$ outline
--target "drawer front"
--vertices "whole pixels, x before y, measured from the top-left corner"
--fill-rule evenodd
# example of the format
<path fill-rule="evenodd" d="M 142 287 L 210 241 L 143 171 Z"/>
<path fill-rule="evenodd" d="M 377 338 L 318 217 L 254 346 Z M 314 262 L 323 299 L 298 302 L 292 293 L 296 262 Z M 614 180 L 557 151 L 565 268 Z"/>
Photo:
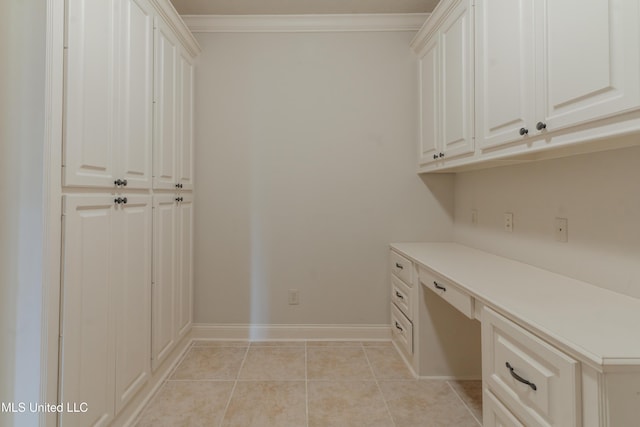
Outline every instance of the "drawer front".
<path fill-rule="evenodd" d="M 411 291 L 412 289 L 408 286 L 401 280 L 394 276 L 392 276 L 391 283 L 391 300 L 406 316 L 409 320 L 413 320 L 413 316 Z"/>
<path fill-rule="evenodd" d="M 452 284 L 448 281 L 436 275 L 425 269 L 420 269 L 419 275 L 421 283 L 428 289 L 437 294 L 458 310 L 471 319 L 475 319 L 474 308 L 474 299 L 468 294 L 458 287 Z"/>
<path fill-rule="evenodd" d="M 483 313 L 482 324 L 483 380 L 485 385 L 519 418 L 528 426 L 550 426 L 567 427 L 579 425 L 580 403 L 579 363 L 511 321 L 485 306 Z"/>
<path fill-rule="evenodd" d="M 399 348 L 404 351 L 405 354 L 409 359 L 413 353 L 413 328 L 412 324 L 398 308 L 393 304 L 391 304 L 391 320 L 392 338 Z"/>
<path fill-rule="evenodd" d="M 483 427 L 525 427 L 500 401 L 499 401 L 495 395 L 485 388 L 483 394 Z"/>
<path fill-rule="evenodd" d="M 394 251 L 390 251 L 390 265 L 392 273 L 396 276 L 402 280 L 409 286 L 413 286 L 412 276 L 413 274 L 413 263 L 409 260 L 403 256 L 399 254 Z"/>

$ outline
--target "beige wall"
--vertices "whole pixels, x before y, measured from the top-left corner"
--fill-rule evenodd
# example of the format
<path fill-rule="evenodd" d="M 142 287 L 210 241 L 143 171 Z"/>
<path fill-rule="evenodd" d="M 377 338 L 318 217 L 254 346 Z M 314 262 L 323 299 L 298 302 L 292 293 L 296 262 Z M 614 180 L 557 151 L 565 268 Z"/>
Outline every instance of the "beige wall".
<path fill-rule="evenodd" d="M 408 47 L 412 33 L 275 33 L 267 34 L 195 34 L 203 49 L 196 72 L 196 177 L 197 192 L 195 218 L 195 323 L 314 324 L 389 324 L 388 243 L 392 241 L 450 240 L 452 221 L 452 177 L 435 175 L 423 181 L 415 173 L 417 117 L 416 62 Z M 300 306 L 287 305 L 287 289 L 300 290 Z"/>
<path fill-rule="evenodd" d="M 40 331 L 42 254 L 43 182 L 42 170 L 44 134 L 44 96 L 45 22 L 46 2 L 34 0 L 1 0 L 0 5 L 0 96 L 0 395 L 0 402 L 38 401 L 40 382 Z M 9 414 L 0 412 L 0 426 L 24 426 L 37 425 L 38 414 L 19 414 L 14 418 Z"/>
<path fill-rule="evenodd" d="M 454 239 L 459 242 L 518 260 L 626 294 L 640 298 L 640 147 L 623 149 L 514 166 L 458 174 L 455 179 L 455 216 Z M 556 243 L 554 235 L 554 217 L 568 218 L 568 243 Z M 514 212 L 514 233 L 504 233 L 502 226 L 504 212 Z M 478 210 L 478 226 L 471 226 L 471 209 Z"/>

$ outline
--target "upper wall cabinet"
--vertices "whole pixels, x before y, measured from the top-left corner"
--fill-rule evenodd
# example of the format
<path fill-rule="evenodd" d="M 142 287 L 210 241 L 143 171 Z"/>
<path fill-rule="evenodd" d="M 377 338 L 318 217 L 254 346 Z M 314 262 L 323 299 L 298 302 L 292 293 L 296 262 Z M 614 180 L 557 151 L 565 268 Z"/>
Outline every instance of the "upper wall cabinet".
<path fill-rule="evenodd" d="M 450 56 L 443 50 L 442 31 L 464 5 L 458 0 L 442 0 L 411 44 L 419 58 L 421 79 L 421 131 L 419 172 L 440 171 L 453 171 L 596 151 L 636 144 L 632 139 L 611 138 L 640 132 L 640 2 L 624 0 L 603 0 L 587 2 L 576 0 L 559 1 L 543 0 L 475 0 L 473 29 L 475 38 L 468 44 L 475 47 L 475 97 L 460 98 L 466 87 L 453 66 L 433 65 L 432 61 L 446 61 Z M 475 134 L 470 137 L 472 150 L 446 151 L 452 141 L 465 139 L 451 130 L 465 129 L 468 113 L 455 108 L 466 100 L 475 120 Z M 465 57 L 468 51 L 464 44 L 455 48 L 459 57 Z M 455 79 L 456 85 L 448 87 L 447 79 Z"/>
<path fill-rule="evenodd" d="M 155 93 L 154 97 L 156 114 L 153 157 L 153 188 L 158 189 L 193 189 L 193 69 L 193 60 L 179 44 L 168 25 L 158 19 L 155 32 Z"/>
<path fill-rule="evenodd" d="M 476 0 L 476 41 L 477 51 L 476 74 L 476 135 L 481 149 L 510 142 L 521 138 L 520 129 L 527 129 L 535 119 L 535 55 L 533 35 L 534 31 L 533 0 Z"/>
<path fill-rule="evenodd" d="M 559 2 L 555 1 L 511 0 L 476 0 L 477 26 L 476 38 L 477 52 L 476 111 L 477 117 L 477 137 L 480 148 L 489 148 L 602 118 L 640 106 L 640 65 L 638 47 L 638 3 L 622 0 L 584 2 L 577 0 Z M 581 19 L 575 19 L 577 10 Z"/>
<path fill-rule="evenodd" d="M 63 167 L 64 186 L 95 187 L 114 187 L 116 181 L 125 182 L 128 188 L 151 188 L 152 110 L 153 9 L 147 0 L 106 0 L 102 1 L 78 0 L 69 0 L 68 5 L 65 119 L 65 129 Z"/>
<path fill-rule="evenodd" d="M 450 158 L 474 152 L 473 129 L 473 95 L 474 91 L 473 72 L 474 55 L 473 42 L 473 8 L 470 0 L 459 0 L 451 2 L 442 2 L 414 40 L 414 48 L 419 52 L 420 82 L 420 148 L 419 152 L 421 165 L 437 162 Z"/>

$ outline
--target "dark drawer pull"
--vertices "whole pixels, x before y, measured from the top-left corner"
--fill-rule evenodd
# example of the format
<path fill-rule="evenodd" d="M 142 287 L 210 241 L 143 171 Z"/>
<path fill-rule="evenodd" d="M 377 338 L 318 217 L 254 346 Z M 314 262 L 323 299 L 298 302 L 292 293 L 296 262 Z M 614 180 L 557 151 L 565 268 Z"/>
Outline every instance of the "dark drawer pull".
<path fill-rule="evenodd" d="M 404 300 L 404 296 L 402 294 L 397 291 L 396 290 L 395 294 L 397 298 Z"/>
<path fill-rule="evenodd" d="M 514 372 L 514 368 L 511 366 L 509 362 L 506 362 L 506 366 L 509 370 L 512 377 L 518 381 L 524 384 L 529 386 L 535 391 L 537 390 L 537 386 L 533 383 L 521 377 Z"/>
<path fill-rule="evenodd" d="M 403 269 L 403 265 L 399 264 L 400 263 L 395 263 L 396 268 L 403 270 L 401 269 Z"/>
<path fill-rule="evenodd" d="M 400 326 L 398 322 L 395 322 L 395 327 L 402 332 L 404 331 L 402 327 Z"/>
<path fill-rule="evenodd" d="M 441 290 L 445 292 L 446 292 L 446 288 L 440 285 L 435 281 L 433 281 L 433 283 L 436 289 Z"/>

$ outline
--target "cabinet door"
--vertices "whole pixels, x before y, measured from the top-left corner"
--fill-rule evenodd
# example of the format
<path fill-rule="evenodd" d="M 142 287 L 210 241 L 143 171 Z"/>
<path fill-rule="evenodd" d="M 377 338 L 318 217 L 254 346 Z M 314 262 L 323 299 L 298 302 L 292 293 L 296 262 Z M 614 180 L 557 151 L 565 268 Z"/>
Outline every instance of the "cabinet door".
<path fill-rule="evenodd" d="M 63 196 L 63 272 L 62 333 L 60 402 L 87 402 L 89 410 L 85 413 L 60 413 L 61 426 L 106 426 L 112 421 L 114 414 L 115 344 L 115 315 L 113 307 L 114 273 L 119 267 L 113 258 L 116 238 L 116 211 L 112 196 Z"/>
<path fill-rule="evenodd" d="M 178 131 L 177 109 L 178 101 L 176 94 L 179 86 L 177 80 L 179 70 L 177 66 L 177 58 L 178 54 L 177 45 L 170 30 L 162 20 L 157 17 L 155 33 L 155 93 L 154 97 L 155 105 L 155 121 L 153 155 L 153 187 L 157 189 L 175 189 L 177 182 L 176 164 Z"/>
<path fill-rule="evenodd" d="M 178 181 L 182 186 L 181 188 L 189 190 L 193 189 L 194 174 L 193 163 L 193 99 L 194 67 L 190 58 L 186 52 L 181 51 L 179 58 L 180 77 L 179 104 L 179 128 L 178 155 Z"/>
<path fill-rule="evenodd" d="M 152 295 L 152 368 L 155 369 L 166 357 L 174 345 L 176 334 L 174 316 L 177 272 L 176 249 L 177 240 L 176 235 L 177 212 L 175 195 L 154 195 L 153 210 L 153 262 Z"/>
<path fill-rule="evenodd" d="M 584 1 L 576 0 L 554 1 L 547 0 L 536 3 L 538 7 L 536 18 L 545 25 L 539 25 L 538 44 L 541 50 L 540 72 L 545 82 L 545 90 L 541 92 L 540 105 L 545 106 L 538 115 L 550 131 L 564 127 L 608 116 L 621 111 L 638 107 L 640 103 L 640 28 L 638 21 L 640 4 L 636 1 L 620 0 Z"/>
<path fill-rule="evenodd" d="M 178 233 L 179 237 L 178 246 L 178 259 L 179 265 L 178 270 L 177 293 L 176 297 L 177 305 L 177 311 L 176 315 L 178 336 L 182 336 L 187 332 L 192 320 L 192 307 L 193 269 L 192 258 L 193 236 L 193 196 L 190 194 L 181 194 L 182 201 L 178 205 Z"/>
<path fill-rule="evenodd" d="M 127 188 L 150 188 L 152 176 L 151 165 L 153 128 L 152 123 L 153 111 L 153 10 L 148 0 L 123 0 L 121 17 L 122 27 L 121 34 L 122 60 L 119 68 L 121 101 L 120 116 L 120 145 L 118 160 L 121 179 L 127 179 Z"/>
<path fill-rule="evenodd" d="M 114 273 L 115 277 L 114 288 L 117 299 L 115 305 L 117 314 L 116 321 L 116 415 L 147 381 L 150 375 L 151 343 L 151 249 L 152 215 L 151 195 L 127 195 L 127 203 L 119 206 L 117 226 L 116 258 L 119 266 Z"/>
<path fill-rule="evenodd" d="M 419 61 L 420 87 L 420 132 L 419 161 L 421 165 L 437 161 L 440 150 L 438 133 L 439 127 L 439 80 L 438 39 L 435 35 L 426 45 L 424 54 Z"/>
<path fill-rule="evenodd" d="M 519 129 L 532 127 L 529 131 L 534 134 L 535 106 L 535 65 L 533 0 L 476 0 L 476 128 L 476 138 L 480 147 L 484 149 L 523 139 Z"/>
<path fill-rule="evenodd" d="M 67 0 L 67 24 L 65 90 L 65 125 L 63 161 L 63 186 L 85 186 L 112 187 L 117 174 L 116 157 L 116 102 L 117 84 L 115 72 L 117 65 L 117 53 L 116 35 L 118 30 L 117 7 L 117 0 Z"/>
<path fill-rule="evenodd" d="M 462 0 L 453 10 L 440 29 L 440 53 L 441 108 L 440 131 L 441 145 L 445 158 L 473 152 L 474 148 L 473 120 L 474 104 L 474 56 L 473 33 L 473 10 L 470 0 Z"/>

